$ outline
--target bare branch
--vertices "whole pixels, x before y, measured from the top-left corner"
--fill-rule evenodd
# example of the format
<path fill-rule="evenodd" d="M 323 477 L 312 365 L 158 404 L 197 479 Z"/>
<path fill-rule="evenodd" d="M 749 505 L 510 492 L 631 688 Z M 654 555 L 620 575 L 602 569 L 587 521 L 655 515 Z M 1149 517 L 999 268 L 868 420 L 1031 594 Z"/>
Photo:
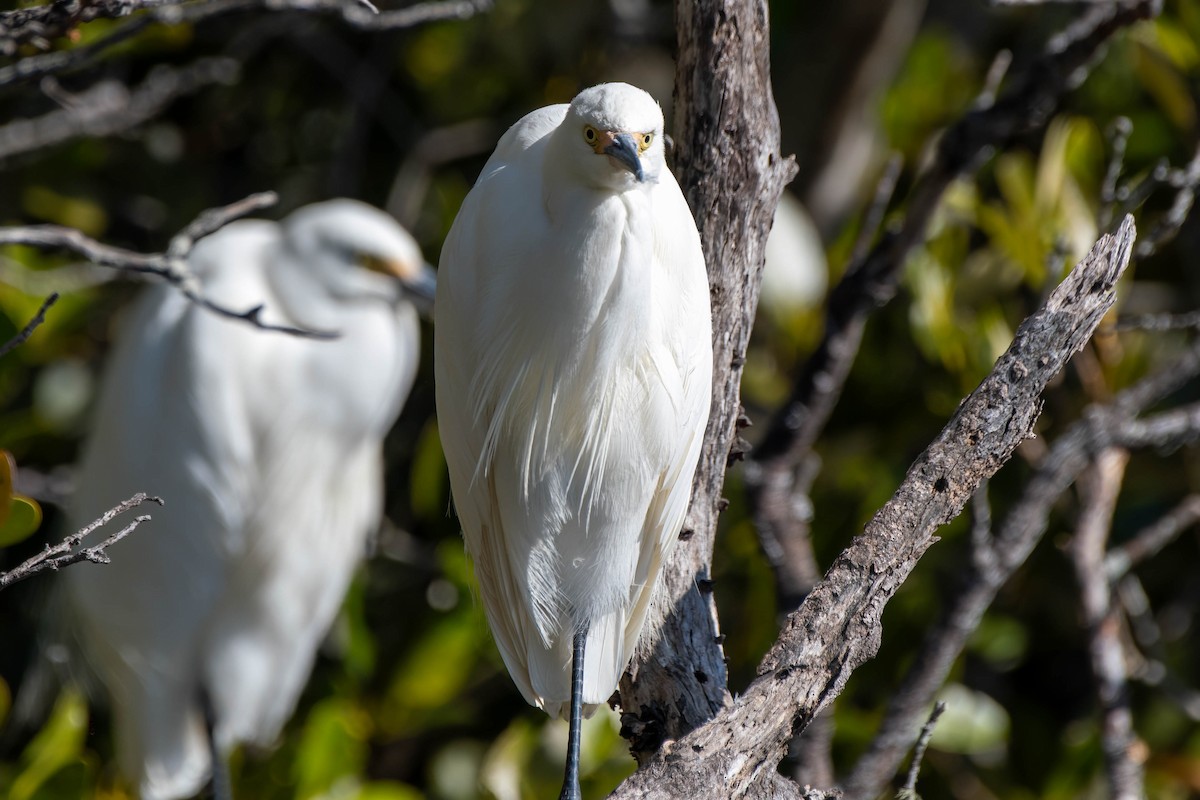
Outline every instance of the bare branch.
<path fill-rule="evenodd" d="M 1188 216 L 1194 203 L 1196 189 L 1200 182 L 1200 147 L 1186 168 L 1169 172 L 1168 181 L 1178 189 L 1170 208 L 1138 245 L 1136 253 L 1137 258 L 1146 258 L 1152 255 L 1163 245 L 1174 239 Z"/>
<path fill-rule="evenodd" d="M 1102 45 L 1118 30 L 1158 12 L 1159 0 L 1122 0 L 1091 8 L 1080 21 L 1049 42 L 1043 55 L 993 103 L 982 100 L 942 135 L 931 163 L 913 186 L 904 219 L 850 267 L 829 295 L 823 340 L 799 371 L 789 399 L 773 417 L 763 439 L 747 466 L 746 485 L 763 541 L 777 541 L 776 551 L 801 550 L 807 523 L 795 511 L 806 508 L 807 486 L 796 473 L 812 478 L 814 468 L 809 463 L 813 447 L 835 407 L 855 359 L 869 315 L 893 298 L 907 253 L 923 239 L 927 225 L 951 181 L 979 164 L 985 153 L 1044 123 L 1065 93 L 1081 81 Z"/>
<path fill-rule="evenodd" d="M 1052 507 L 1085 468 L 1091 459 L 1125 431 L 1133 417 L 1200 373 L 1200 343 L 1182 357 L 1123 392 L 1104 406 L 1093 406 L 1050 447 L 1016 504 L 1012 506 L 993 538 L 982 527 L 981 492 L 976 492 L 976 524 L 973 529 L 970 556 L 961 568 L 962 582 L 939 620 L 930 628 L 910 667 L 892 695 L 878 732 L 844 784 L 848 798 L 876 798 L 899 768 L 913 727 L 937 692 L 999 590 L 1028 557 L 1047 530 Z"/>
<path fill-rule="evenodd" d="M 1107 230 L 1113 221 L 1117 196 L 1117 183 L 1124 165 L 1124 159 L 1128 139 L 1132 132 L 1132 124 L 1129 118 L 1121 116 L 1115 119 L 1109 126 L 1106 132 L 1110 143 L 1111 154 L 1101 189 L 1099 203 L 1098 226 L 1100 230 Z"/>
<path fill-rule="evenodd" d="M 915 790 L 921 763 L 937 722 L 946 708 L 945 702 L 938 701 L 934 706 L 927 721 L 922 727 L 915 746 L 911 765 L 902 789 L 911 796 L 915 794 Z"/>
<path fill-rule="evenodd" d="M 1105 559 L 1105 570 L 1108 580 L 1115 583 L 1122 579 L 1127 572 L 1142 561 L 1156 554 L 1185 530 L 1200 521 L 1200 495 L 1190 495 L 1164 516 L 1135 535 L 1132 539 L 1109 551 Z"/>
<path fill-rule="evenodd" d="M 197 241 L 238 217 L 273 204 L 278 200 L 273 191 L 253 195 L 224 207 L 206 210 L 171 240 L 165 253 L 144 254 L 100 243 L 77 230 L 55 225 L 46 225 L 0 228 L 0 245 L 21 244 L 47 249 L 64 249 L 85 257 L 97 265 L 133 274 L 153 276 L 175 286 L 192 302 L 224 317 L 245 321 L 261 329 L 301 337 L 324 339 L 336 338 L 336 332 L 316 331 L 265 322 L 262 318 L 264 307 L 260 305 L 241 311 L 228 308 L 204 296 L 198 280 L 187 264 L 187 258 Z"/>
<path fill-rule="evenodd" d="M 228 58 L 203 58 L 188 66 L 178 69 L 160 65 L 153 69 L 142 83 L 132 90 L 115 81 L 102 81 L 83 92 L 70 96 L 70 103 L 61 109 L 36 118 L 18 119 L 0 127 L 0 160 L 19 154 L 30 153 L 52 147 L 81 136 L 100 137 L 131 129 L 155 117 L 174 99 L 215 83 L 229 85 L 236 81 L 238 74 L 237 62 Z"/>
<path fill-rule="evenodd" d="M 491 9 L 493 0 L 433 0 L 379 13 L 359 0 L 198 0 L 102 0 L 92 3 L 79 0 L 0 13 L 0 53 L 12 54 L 18 45 L 35 37 L 42 40 L 65 33 L 76 25 L 93 19 L 123 17 L 138 13 L 136 17 L 107 36 L 85 46 L 28 57 L 0 70 L 0 87 L 79 67 L 115 45 L 126 40 L 153 23 L 172 25 L 195 23 L 221 15 L 254 11 L 297 12 L 339 15 L 346 24 L 363 31 L 388 31 L 404 29 L 431 22 L 466 19 Z"/>
<path fill-rule="evenodd" d="M 32 319 L 16 335 L 0 346 L 0 358 L 16 347 L 24 343 L 45 320 L 46 311 L 59 299 L 59 293 L 52 293 L 42 304 Z"/>
<path fill-rule="evenodd" d="M 1136 743 L 1127 686 L 1128 676 L 1120 635 L 1121 623 L 1105 568 L 1105 552 L 1113 514 L 1129 456 L 1128 451 L 1118 448 L 1108 448 L 1097 454 L 1093 468 L 1080 484 L 1082 509 L 1071 549 L 1072 558 L 1079 583 L 1084 621 L 1088 634 L 1092 668 L 1102 715 L 1101 736 L 1110 796 L 1114 800 L 1141 800 L 1144 796 L 1143 768 L 1133 752 Z"/>
<path fill-rule="evenodd" d="M 148 501 L 163 505 L 161 498 L 138 493 L 109 510 L 99 518 L 55 545 L 47 544 L 42 551 L 8 572 L 0 573 L 0 590 L 45 570 L 56 571 L 64 567 L 84 561 L 105 565 L 111 561 L 105 550 L 127 536 L 142 523 L 151 519 L 148 515 L 138 516 L 124 528 L 112 534 L 99 544 L 91 547 L 76 549 L 87 536 L 110 522 L 117 516 Z"/>
<path fill-rule="evenodd" d="M 1114 285 L 1128 263 L 1134 240 L 1133 219 L 1127 217 L 1114 236 L 1105 235 L 1050 296 L 1043 307 L 1020 325 L 1012 344 L 980 386 L 966 398 L 942 432 L 911 467 L 897 491 L 850 546 L 837 559 L 797 611 L 789 616 L 785 629 L 761 663 L 756 680 L 708 723 L 677 741 L 619 787 L 613 798 L 665 797 L 657 787 L 671 786 L 675 795 L 697 799 L 741 796 L 775 769 L 795 728 L 806 724 L 839 693 L 852 672 L 876 652 L 882 632 L 881 617 L 887 603 L 933 542 L 935 530 L 958 514 L 984 478 L 994 474 L 1029 433 L 1041 409 L 1040 394 L 1046 384 L 1086 342 L 1115 300 Z"/>
<path fill-rule="evenodd" d="M 1192 311 L 1182 314 L 1158 313 L 1146 314 L 1120 318 L 1112 329 L 1119 332 L 1123 331 L 1138 330 L 1156 332 L 1163 332 L 1175 330 L 1200 328 L 1200 311 Z"/>

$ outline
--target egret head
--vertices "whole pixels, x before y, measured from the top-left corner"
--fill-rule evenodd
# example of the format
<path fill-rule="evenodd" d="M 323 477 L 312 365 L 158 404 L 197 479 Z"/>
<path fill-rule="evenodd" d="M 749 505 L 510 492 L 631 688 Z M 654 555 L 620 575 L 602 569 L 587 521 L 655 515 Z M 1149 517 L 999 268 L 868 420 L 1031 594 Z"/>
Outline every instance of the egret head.
<path fill-rule="evenodd" d="M 419 301 L 432 301 L 434 274 L 422 257 L 418 244 L 407 231 L 385 212 L 355 200 L 337 199 L 302 207 L 283 220 L 284 242 L 292 261 L 308 273 L 331 297 L 348 300 L 378 298 L 391 302 L 407 297 Z"/>
<path fill-rule="evenodd" d="M 639 184 L 654 184 L 664 166 L 663 133 L 663 114 L 657 102 L 645 91 L 624 83 L 607 83 L 591 87 L 579 93 L 572 101 L 559 134 L 567 138 L 567 150 L 577 173 L 585 180 L 596 186 L 621 191 L 633 188 Z"/>

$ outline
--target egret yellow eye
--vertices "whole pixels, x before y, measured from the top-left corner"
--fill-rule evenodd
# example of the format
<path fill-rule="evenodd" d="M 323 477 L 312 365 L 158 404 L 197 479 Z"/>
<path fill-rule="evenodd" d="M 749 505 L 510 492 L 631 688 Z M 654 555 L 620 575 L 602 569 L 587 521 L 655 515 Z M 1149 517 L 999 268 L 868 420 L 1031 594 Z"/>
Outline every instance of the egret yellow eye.
<path fill-rule="evenodd" d="M 639 145 L 639 152 L 643 152 L 650 147 L 653 140 L 653 133 L 643 133 Z"/>
<path fill-rule="evenodd" d="M 592 126 L 588 125 L 584 127 L 584 134 L 585 140 L 589 143 L 595 143 L 597 136 L 597 132 Z"/>

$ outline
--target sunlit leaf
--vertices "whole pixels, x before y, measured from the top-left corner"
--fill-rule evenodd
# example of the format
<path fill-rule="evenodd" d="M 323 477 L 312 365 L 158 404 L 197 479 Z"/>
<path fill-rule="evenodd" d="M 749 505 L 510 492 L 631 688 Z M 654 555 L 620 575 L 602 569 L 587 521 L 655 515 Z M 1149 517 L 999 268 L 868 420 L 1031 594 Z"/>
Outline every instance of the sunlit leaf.
<path fill-rule="evenodd" d="M 13 497 L 10 504 L 9 513 L 3 525 L 0 525 L 0 547 L 8 546 L 26 539 L 38 529 L 42 520 L 42 512 L 38 503 L 30 498 L 18 495 Z"/>

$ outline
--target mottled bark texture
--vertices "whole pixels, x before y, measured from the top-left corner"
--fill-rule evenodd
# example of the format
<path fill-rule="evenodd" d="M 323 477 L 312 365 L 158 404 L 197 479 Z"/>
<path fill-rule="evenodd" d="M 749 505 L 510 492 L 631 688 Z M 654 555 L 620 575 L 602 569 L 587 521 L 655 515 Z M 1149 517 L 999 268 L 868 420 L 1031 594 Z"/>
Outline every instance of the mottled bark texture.
<path fill-rule="evenodd" d="M 676 739 L 710 719 L 730 702 L 709 576 L 727 458 L 736 439 L 742 366 L 756 308 L 765 244 L 779 196 L 795 170 L 791 160 L 780 157 L 778 119 L 770 85 L 767 4 L 764 0 L 679 0 L 676 4 L 677 60 L 674 169 L 693 212 L 702 240 L 710 280 L 714 338 L 713 405 L 684 532 L 664 570 L 664 596 L 671 610 L 651 650 L 633 664 L 619 688 L 625 732 L 639 761 L 644 763 L 666 739 Z"/>

